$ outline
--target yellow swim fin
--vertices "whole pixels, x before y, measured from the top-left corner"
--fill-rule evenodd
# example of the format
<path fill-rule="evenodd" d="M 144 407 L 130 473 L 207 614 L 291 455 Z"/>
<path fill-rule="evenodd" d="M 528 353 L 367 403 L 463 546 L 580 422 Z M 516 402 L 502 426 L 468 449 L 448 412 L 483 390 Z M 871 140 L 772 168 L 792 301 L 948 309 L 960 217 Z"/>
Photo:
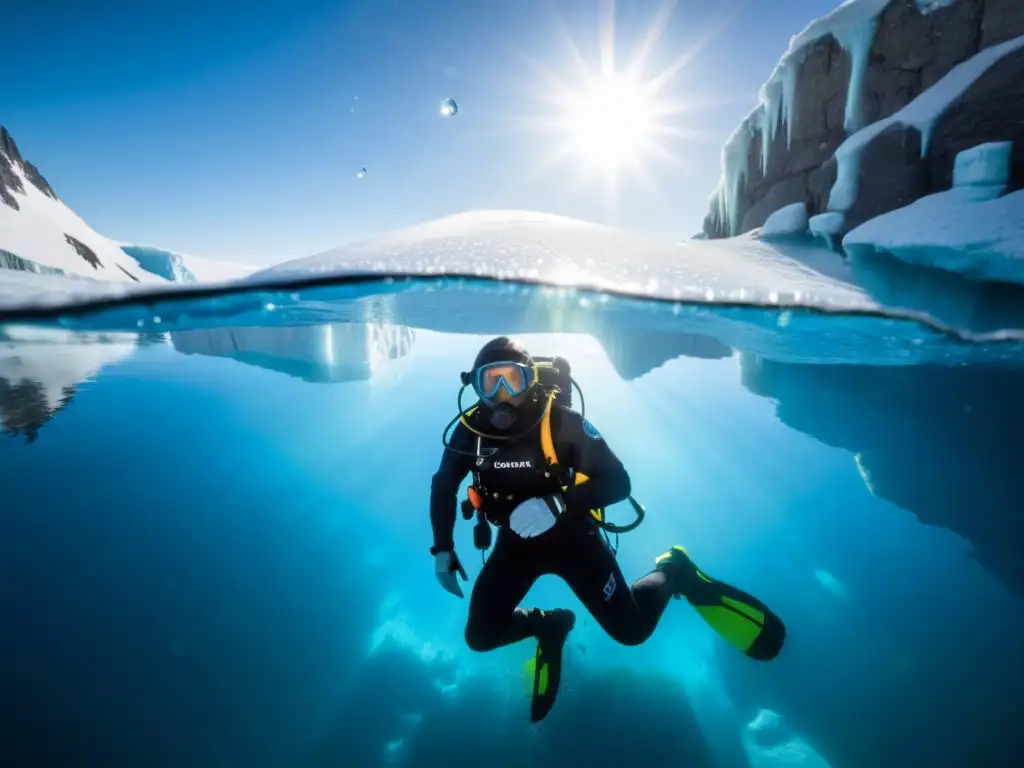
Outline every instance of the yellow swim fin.
<path fill-rule="evenodd" d="M 562 666 L 563 648 L 568 635 L 575 623 L 575 616 L 571 611 L 564 609 L 541 612 L 546 625 L 539 636 L 535 656 L 526 663 L 526 670 L 532 672 L 531 722 L 535 723 L 545 718 L 553 706 L 559 690 Z"/>
<path fill-rule="evenodd" d="M 767 661 L 775 659 L 784 644 L 786 629 L 781 619 L 758 599 L 741 590 L 708 576 L 693 563 L 683 547 L 675 546 L 656 560 L 657 568 L 670 576 L 674 583 L 676 597 L 685 597 L 707 623 L 726 641 L 753 659 Z"/>

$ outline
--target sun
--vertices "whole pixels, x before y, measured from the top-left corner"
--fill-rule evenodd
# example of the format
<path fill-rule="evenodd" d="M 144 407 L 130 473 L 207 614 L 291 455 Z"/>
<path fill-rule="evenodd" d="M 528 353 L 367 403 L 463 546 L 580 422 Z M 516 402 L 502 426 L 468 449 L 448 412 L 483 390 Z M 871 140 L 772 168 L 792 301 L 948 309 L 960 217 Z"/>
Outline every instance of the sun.
<path fill-rule="evenodd" d="M 649 146 L 653 135 L 655 106 L 642 87 L 627 77 L 614 75 L 596 80 L 584 90 L 570 97 L 566 103 L 565 116 L 570 140 L 575 150 L 588 163 L 608 169 L 616 169 L 624 164 L 636 160 Z"/>
<path fill-rule="evenodd" d="M 660 69 L 652 72 L 647 70 L 655 48 L 669 24 L 675 1 L 663 0 L 636 48 L 624 62 L 617 61 L 614 0 L 608 1 L 600 22 L 599 60 L 587 61 L 558 18 L 555 22 L 575 71 L 554 69 L 522 51 L 514 51 L 541 80 L 533 78 L 522 84 L 526 98 L 515 103 L 535 105 L 535 110 L 508 122 L 538 137 L 539 161 L 521 178 L 520 184 L 532 183 L 542 176 L 558 176 L 576 190 L 585 185 L 589 193 L 591 181 L 603 182 L 609 205 L 616 207 L 621 184 L 638 179 L 657 194 L 657 178 L 667 179 L 666 172 L 685 175 L 692 172 L 685 159 L 693 153 L 678 146 L 678 142 L 709 138 L 704 131 L 687 124 L 689 113 L 702 106 L 697 86 L 683 87 L 674 81 L 703 48 L 709 45 L 735 14 L 735 9 L 724 11 L 721 21 Z"/>

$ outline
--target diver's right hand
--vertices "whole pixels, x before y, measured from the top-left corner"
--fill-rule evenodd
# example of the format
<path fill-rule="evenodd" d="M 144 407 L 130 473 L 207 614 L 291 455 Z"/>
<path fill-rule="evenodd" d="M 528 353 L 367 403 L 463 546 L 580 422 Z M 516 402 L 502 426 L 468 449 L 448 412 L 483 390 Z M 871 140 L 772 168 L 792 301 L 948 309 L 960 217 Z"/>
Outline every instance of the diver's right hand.
<path fill-rule="evenodd" d="M 460 598 L 465 596 L 456 576 L 461 575 L 463 581 L 468 581 L 468 577 L 457 556 L 453 550 L 445 552 L 438 552 L 434 555 L 435 565 L 435 575 L 439 583 L 446 591 Z"/>

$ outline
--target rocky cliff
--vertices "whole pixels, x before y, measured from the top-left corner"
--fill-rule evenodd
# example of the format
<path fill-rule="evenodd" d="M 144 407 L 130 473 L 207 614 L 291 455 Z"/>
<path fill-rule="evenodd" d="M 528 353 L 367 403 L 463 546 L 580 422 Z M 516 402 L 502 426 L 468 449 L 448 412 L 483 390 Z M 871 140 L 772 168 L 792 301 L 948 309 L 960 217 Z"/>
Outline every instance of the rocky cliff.
<path fill-rule="evenodd" d="M 731 136 L 723 151 L 723 172 L 703 228 L 709 238 L 729 237 L 760 227 L 773 212 L 793 203 L 804 203 L 810 216 L 832 212 L 825 227 L 840 236 L 867 220 L 951 186 L 957 153 L 985 142 L 1013 141 L 1010 190 L 1024 187 L 1024 3 L 1019 0 L 850 0 L 797 35 L 760 94 L 760 103 Z"/>

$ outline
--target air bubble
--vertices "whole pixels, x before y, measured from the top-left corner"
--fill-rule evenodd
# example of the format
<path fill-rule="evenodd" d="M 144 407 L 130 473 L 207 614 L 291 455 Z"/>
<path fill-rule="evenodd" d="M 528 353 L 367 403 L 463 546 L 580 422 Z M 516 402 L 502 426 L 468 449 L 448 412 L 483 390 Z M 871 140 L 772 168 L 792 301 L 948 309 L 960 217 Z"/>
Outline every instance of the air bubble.
<path fill-rule="evenodd" d="M 451 117 L 458 113 L 458 106 L 454 99 L 450 98 L 445 98 L 440 105 L 440 114 L 445 117 Z"/>

